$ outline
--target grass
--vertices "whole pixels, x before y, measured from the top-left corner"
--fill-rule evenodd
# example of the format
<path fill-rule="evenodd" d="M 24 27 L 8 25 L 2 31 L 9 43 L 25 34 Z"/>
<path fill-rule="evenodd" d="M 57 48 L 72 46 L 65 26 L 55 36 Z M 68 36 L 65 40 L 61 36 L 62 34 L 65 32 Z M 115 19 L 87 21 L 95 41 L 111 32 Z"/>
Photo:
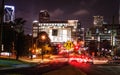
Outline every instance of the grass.
<path fill-rule="evenodd" d="M 12 59 L 6 58 L 0 58 L 0 68 L 8 67 L 12 67 L 14 65 L 20 65 L 24 64 L 33 65 L 33 63 L 24 62 L 19 60 Z"/>
<path fill-rule="evenodd" d="M 0 68 L 7 67 L 12 67 L 10 65 L 2 64 L 0 64 Z"/>

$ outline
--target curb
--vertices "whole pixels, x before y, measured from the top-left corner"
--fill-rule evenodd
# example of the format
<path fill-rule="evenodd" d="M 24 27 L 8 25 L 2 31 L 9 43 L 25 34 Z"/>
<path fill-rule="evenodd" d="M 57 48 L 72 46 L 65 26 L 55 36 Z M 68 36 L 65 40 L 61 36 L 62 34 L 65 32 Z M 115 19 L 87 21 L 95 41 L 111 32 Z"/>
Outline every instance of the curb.
<path fill-rule="evenodd" d="M 34 65 L 28 65 L 24 64 L 22 65 L 14 65 L 11 67 L 0 68 L 0 70 L 6 70 L 19 68 L 23 68 L 32 67 Z"/>

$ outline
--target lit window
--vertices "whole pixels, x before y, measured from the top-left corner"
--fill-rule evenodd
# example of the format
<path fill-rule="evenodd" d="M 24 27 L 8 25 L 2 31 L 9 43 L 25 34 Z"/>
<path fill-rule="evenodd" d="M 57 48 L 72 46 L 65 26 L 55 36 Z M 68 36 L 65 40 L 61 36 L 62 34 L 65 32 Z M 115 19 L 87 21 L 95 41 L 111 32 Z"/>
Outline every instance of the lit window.
<path fill-rule="evenodd" d="M 52 23 L 52 26 L 54 26 L 54 23 Z"/>
<path fill-rule="evenodd" d="M 110 29 L 108 32 L 109 33 L 111 33 Z"/>
<path fill-rule="evenodd" d="M 38 25 L 40 26 L 42 24 L 39 23 Z"/>
<path fill-rule="evenodd" d="M 38 29 L 38 27 L 33 27 L 33 29 Z"/>

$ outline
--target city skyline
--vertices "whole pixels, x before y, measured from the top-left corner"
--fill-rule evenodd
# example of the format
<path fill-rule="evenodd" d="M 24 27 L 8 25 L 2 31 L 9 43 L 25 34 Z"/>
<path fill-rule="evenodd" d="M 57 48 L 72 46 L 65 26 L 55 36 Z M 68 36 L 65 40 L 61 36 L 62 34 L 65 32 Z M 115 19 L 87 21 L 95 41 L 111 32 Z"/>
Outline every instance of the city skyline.
<path fill-rule="evenodd" d="M 5 0 L 5 4 L 12 5 L 16 6 L 15 7 L 15 9 L 16 19 L 17 17 L 21 17 L 26 20 L 27 20 L 27 22 L 25 26 L 25 31 L 27 34 L 32 32 L 32 21 L 37 20 L 38 20 L 39 11 L 42 10 L 48 10 L 48 11 L 50 14 L 51 20 L 61 20 L 76 19 L 80 20 L 80 21 L 82 25 L 82 27 L 89 27 L 93 26 L 93 16 L 100 15 L 100 16 L 104 16 L 104 21 L 107 23 L 112 23 L 112 17 L 115 16 L 115 23 L 117 23 L 118 25 L 119 20 L 118 22 L 119 8 L 119 0 L 75 0 L 74 2 L 71 0 L 63 0 L 65 1 L 55 0 L 52 1 L 48 0 L 22 0 L 18 1 L 14 0 L 8 0 L 10 1 Z"/>

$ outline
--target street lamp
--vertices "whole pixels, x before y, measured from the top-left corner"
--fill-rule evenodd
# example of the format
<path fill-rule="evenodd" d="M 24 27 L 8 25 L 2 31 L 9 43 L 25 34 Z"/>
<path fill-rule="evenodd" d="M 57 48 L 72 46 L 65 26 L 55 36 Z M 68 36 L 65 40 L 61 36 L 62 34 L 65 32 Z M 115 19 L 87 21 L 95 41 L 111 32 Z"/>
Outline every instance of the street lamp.
<path fill-rule="evenodd" d="M 41 49 L 42 57 L 42 61 L 43 59 L 43 50 L 44 48 L 43 47 L 46 37 L 45 35 L 41 35 L 41 39 L 43 43 L 42 46 L 42 51 Z"/>
<path fill-rule="evenodd" d="M 43 50 L 44 52 L 43 48 L 44 50 L 43 45 L 44 47 L 46 39 L 46 35 L 44 34 L 40 35 L 39 36 L 36 40 L 36 48 L 37 50 L 38 46 L 41 47 L 41 53 L 42 63 L 43 61 Z"/>
<path fill-rule="evenodd" d="M 43 41 L 47 38 L 46 37 L 45 35 L 42 35 L 41 38 Z"/>

